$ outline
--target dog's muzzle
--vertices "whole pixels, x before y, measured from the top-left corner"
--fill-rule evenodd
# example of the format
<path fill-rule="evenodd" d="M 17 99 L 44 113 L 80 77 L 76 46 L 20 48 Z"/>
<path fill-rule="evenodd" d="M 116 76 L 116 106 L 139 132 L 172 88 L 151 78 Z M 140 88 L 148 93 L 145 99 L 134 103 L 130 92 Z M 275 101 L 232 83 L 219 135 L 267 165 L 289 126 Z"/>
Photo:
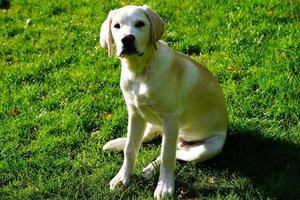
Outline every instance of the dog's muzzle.
<path fill-rule="evenodd" d="M 122 57 L 126 56 L 124 55 L 128 55 L 139 54 L 137 55 L 141 56 L 144 54 L 139 52 L 138 51 L 135 46 L 134 44 L 135 42 L 135 36 L 131 34 L 128 35 L 121 39 L 121 41 L 123 45 L 122 50 L 119 56 Z"/>

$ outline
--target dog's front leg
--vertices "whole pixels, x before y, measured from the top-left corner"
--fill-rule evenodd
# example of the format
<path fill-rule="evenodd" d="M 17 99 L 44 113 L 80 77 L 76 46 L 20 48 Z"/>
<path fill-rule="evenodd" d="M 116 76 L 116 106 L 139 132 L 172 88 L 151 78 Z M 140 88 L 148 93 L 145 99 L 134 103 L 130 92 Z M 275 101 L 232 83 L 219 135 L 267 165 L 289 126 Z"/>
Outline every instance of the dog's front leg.
<path fill-rule="evenodd" d="M 124 184 L 127 187 L 128 183 L 130 176 L 134 174 L 136 159 L 137 154 L 142 141 L 143 134 L 145 130 L 146 124 L 147 123 L 143 120 L 141 118 L 137 113 L 133 112 L 129 112 L 128 119 L 128 128 L 127 139 L 126 144 L 124 150 L 124 161 L 122 166 L 118 173 L 110 182 L 110 189 L 112 190 L 117 186 L 120 184 Z"/>
<path fill-rule="evenodd" d="M 178 133 L 178 125 L 177 121 L 175 117 L 173 117 L 165 120 L 164 119 L 163 129 L 164 129 L 162 142 L 161 155 L 160 157 L 161 159 L 160 174 L 158 184 L 156 188 L 154 193 L 154 197 L 158 199 L 165 197 L 168 195 L 171 195 L 174 191 L 174 176 L 176 157 L 176 145 Z"/>

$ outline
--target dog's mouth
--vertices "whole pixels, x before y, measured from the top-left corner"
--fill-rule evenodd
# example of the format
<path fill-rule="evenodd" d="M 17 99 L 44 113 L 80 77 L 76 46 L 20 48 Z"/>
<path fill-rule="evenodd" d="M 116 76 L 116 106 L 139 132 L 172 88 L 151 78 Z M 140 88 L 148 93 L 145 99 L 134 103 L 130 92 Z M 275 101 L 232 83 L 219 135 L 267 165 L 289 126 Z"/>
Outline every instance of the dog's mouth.
<path fill-rule="evenodd" d="M 123 58 L 124 57 L 130 55 L 135 55 L 135 54 L 139 56 L 143 56 L 144 53 L 143 52 L 139 52 L 133 45 L 126 45 L 128 46 L 124 46 L 121 51 L 119 55 L 119 57 Z"/>

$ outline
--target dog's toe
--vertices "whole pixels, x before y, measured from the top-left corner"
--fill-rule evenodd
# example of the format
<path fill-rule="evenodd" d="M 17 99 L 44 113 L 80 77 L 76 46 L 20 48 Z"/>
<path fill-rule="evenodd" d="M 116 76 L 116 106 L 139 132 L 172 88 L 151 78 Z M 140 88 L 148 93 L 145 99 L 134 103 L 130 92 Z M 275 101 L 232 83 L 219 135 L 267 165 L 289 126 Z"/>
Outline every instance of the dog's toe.
<path fill-rule="evenodd" d="M 129 179 L 131 175 L 129 173 L 125 173 L 127 172 L 122 168 L 121 168 L 117 175 L 110 181 L 109 186 L 110 184 L 110 189 L 113 190 L 118 186 L 127 186 L 129 182 Z"/>
<path fill-rule="evenodd" d="M 167 197 L 167 196 L 171 196 L 174 192 L 174 182 L 170 181 L 160 181 L 157 186 L 154 193 L 154 198 L 159 199 Z"/>
<path fill-rule="evenodd" d="M 160 157 L 158 157 L 155 161 L 151 162 L 148 166 L 143 169 L 142 176 L 147 179 L 148 179 L 157 171 L 158 171 L 160 164 Z"/>
<path fill-rule="evenodd" d="M 152 174 L 153 176 L 154 170 L 148 167 L 147 167 L 143 169 L 142 176 L 146 179 L 147 179 L 151 178 Z"/>
<path fill-rule="evenodd" d="M 148 166 L 143 169 L 142 176 L 147 179 L 151 178 L 157 169 L 159 167 L 153 162 L 151 162 Z"/>

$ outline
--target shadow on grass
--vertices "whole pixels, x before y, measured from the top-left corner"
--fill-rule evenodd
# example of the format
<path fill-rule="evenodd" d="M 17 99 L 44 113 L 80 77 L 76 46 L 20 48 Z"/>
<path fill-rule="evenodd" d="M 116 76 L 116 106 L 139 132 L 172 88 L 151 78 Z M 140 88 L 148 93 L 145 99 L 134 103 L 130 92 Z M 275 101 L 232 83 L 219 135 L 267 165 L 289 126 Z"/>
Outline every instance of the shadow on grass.
<path fill-rule="evenodd" d="M 247 193 L 252 195 L 258 199 L 264 199 L 268 198 L 277 199 L 300 199 L 300 146 L 296 144 L 281 140 L 268 138 L 264 137 L 259 131 L 244 130 L 240 131 L 229 130 L 228 138 L 224 147 L 223 151 L 220 155 L 213 159 L 204 163 L 196 164 L 197 168 L 216 172 L 224 176 L 224 171 L 226 181 L 237 181 L 232 185 L 224 183 L 220 188 L 217 181 L 214 187 L 210 187 L 199 189 L 192 187 L 191 192 L 192 195 L 206 197 L 217 192 L 226 197 L 230 192 L 242 198 L 247 198 Z M 241 180 L 241 176 L 250 181 L 246 183 Z"/>
<path fill-rule="evenodd" d="M 0 9 L 9 9 L 10 5 L 10 1 L 8 0 L 0 0 Z"/>
<path fill-rule="evenodd" d="M 258 130 L 240 130 L 229 130 L 227 141 L 221 154 L 213 159 L 203 163 L 187 163 L 182 161 L 178 161 L 176 177 L 176 199 L 213 199 L 216 195 L 221 199 L 230 196 L 234 199 L 279 199 L 290 200 L 299 199 L 300 195 L 300 146 L 290 142 L 266 137 Z M 134 176 L 129 192 L 123 193 L 122 199 L 132 199 L 140 197 L 140 195 L 151 196 L 156 185 L 159 173 L 149 180 L 145 180 L 142 176 Z M 162 139 L 157 139 L 153 143 L 145 145 L 147 149 L 160 145 Z"/>

